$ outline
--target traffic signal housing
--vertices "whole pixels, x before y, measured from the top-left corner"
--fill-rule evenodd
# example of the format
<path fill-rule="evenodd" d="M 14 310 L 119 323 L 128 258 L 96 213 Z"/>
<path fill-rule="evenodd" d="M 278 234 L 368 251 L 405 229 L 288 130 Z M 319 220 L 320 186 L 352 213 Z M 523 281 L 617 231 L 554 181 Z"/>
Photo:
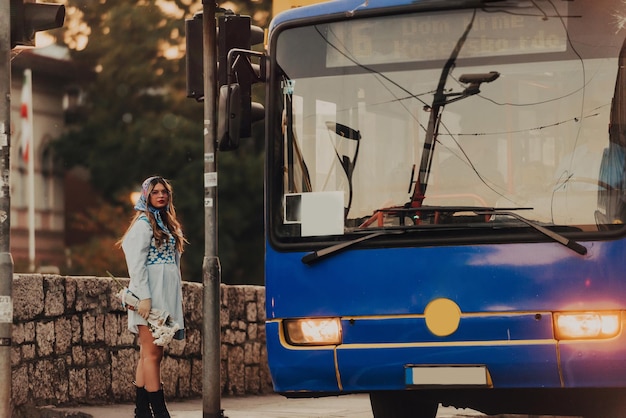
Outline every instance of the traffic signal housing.
<path fill-rule="evenodd" d="M 251 24 L 250 17 L 227 12 L 217 18 L 217 69 L 216 78 L 219 92 L 218 121 L 218 148 L 223 151 L 237 148 L 240 137 L 251 137 L 251 123 L 264 117 L 263 105 L 252 103 L 251 86 L 263 78 L 263 54 L 251 51 L 251 46 L 264 42 L 264 30 Z M 193 98 L 199 101 L 204 100 L 202 14 L 196 14 L 193 19 L 186 20 L 187 72 L 187 97 Z M 260 64 L 251 63 L 251 57 L 261 57 Z"/>
<path fill-rule="evenodd" d="M 23 0 L 10 0 L 10 18 L 11 50 L 18 45 L 29 46 L 35 46 L 35 32 L 46 30 L 62 27 L 65 17 L 65 6 L 56 4 L 26 2 Z"/>
<path fill-rule="evenodd" d="M 219 116 L 223 118 L 234 118 L 233 124 L 228 121 L 218 122 L 218 146 L 220 150 L 231 150 L 238 147 L 239 138 L 251 137 L 251 123 L 264 118 L 264 111 L 262 105 L 252 102 L 251 91 L 252 84 L 261 80 L 263 59 L 261 59 L 261 65 L 251 63 L 251 57 L 256 55 L 250 50 L 252 46 L 264 42 L 264 33 L 261 28 L 251 25 L 251 17 L 227 13 L 218 18 L 218 64 L 217 77 L 220 94 Z M 219 129 L 229 126 L 226 132 Z"/>
<path fill-rule="evenodd" d="M 185 19 L 186 48 L 186 79 L 187 97 L 201 102 L 204 98 L 203 54 L 203 33 L 202 12 L 194 14 L 193 19 Z"/>
<path fill-rule="evenodd" d="M 227 63 L 228 53 L 234 49 L 250 50 L 253 45 L 259 44 L 264 41 L 264 33 L 262 29 L 256 26 L 251 25 L 251 21 L 250 16 L 239 15 L 230 13 L 227 13 L 218 17 L 218 32 L 217 37 L 218 43 L 217 47 L 218 53 L 218 85 L 221 86 L 227 84 L 228 72 L 232 70 L 237 76 L 238 82 L 247 81 L 251 77 L 246 77 L 248 71 L 244 71 L 243 65 L 237 65 L 232 68 L 228 68 Z M 258 77 L 258 67 L 255 68 Z"/>

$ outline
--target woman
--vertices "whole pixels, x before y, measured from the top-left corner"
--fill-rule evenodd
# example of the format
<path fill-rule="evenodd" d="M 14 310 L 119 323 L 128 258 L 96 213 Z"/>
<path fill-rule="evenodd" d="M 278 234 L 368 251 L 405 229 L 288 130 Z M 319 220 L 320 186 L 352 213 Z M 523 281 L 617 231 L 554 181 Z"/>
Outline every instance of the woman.
<path fill-rule="evenodd" d="M 173 321 L 178 323 L 181 328 L 175 335 L 174 339 L 184 339 L 184 331 L 182 300 L 182 288 L 180 268 L 180 258 L 186 242 L 179 221 L 177 220 L 172 198 L 172 188 L 168 181 L 160 177 L 150 177 L 143 182 L 141 195 L 134 208 L 137 212 L 119 243 L 124 251 L 130 278 L 129 288 L 140 300 L 137 311 L 128 310 L 128 329 L 137 335 L 140 346 L 140 356 L 136 370 L 136 397 L 135 418 L 170 418 L 164 399 L 160 367 L 163 356 L 163 347 L 156 345 L 147 321 L 151 308 L 166 310 L 171 316 Z"/>

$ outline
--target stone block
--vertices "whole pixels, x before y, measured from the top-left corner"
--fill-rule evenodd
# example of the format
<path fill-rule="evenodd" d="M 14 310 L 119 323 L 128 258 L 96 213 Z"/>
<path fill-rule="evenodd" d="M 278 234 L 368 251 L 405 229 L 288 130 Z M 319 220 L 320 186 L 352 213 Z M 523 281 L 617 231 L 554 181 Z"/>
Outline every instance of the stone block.
<path fill-rule="evenodd" d="M 86 359 L 85 348 L 81 346 L 72 346 L 71 350 L 72 356 L 72 365 L 82 367 L 86 365 Z"/>
<path fill-rule="evenodd" d="M 257 305 L 256 301 L 251 301 L 246 304 L 246 318 L 247 322 L 253 322 L 253 323 L 257 321 Z"/>
<path fill-rule="evenodd" d="M 71 345 L 72 337 L 71 321 L 67 317 L 62 317 L 54 320 L 55 347 L 55 354 L 59 355 L 67 353 Z"/>
<path fill-rule="evenodd" d="M 38 322 L 36 325 L 36 332 L 37 354 L 40 357 L 46 357 L 50 355 L 54 352 L 55 337 L 54 326 L 54 321 L 48 321 L 46 322 Z"/>
<path fill-rule="evenodd" d="M 62 315 L 65 311 L 65 279 L 60 276 L 45 276 L 43 283 L 45 297 L 44 298 L 44 312 L 47 317 L 54 317 Z"/>
<path fill-rule="evenodd" d="M 70 319 L 71 320 L 72 336 L 72 344 L 76 345 L 80 345 L 82 342 L 82 331 L 83 329 L 81 317 L 77 315 L 73 315 Z"/>
<path fill-rule="evenodd" d="M 259 394 L 261 390 L 261 384 L 259 372 L 259 366 L 245 366 L 245 394 Z"/>
<path fill-rule="evenodd" d="M 175 396 L 178 398 L 187 398 L 193 395 L 191 387 L 191 361 L 184 361 L 179 363 L 178 375 L 177 386 L 177 390 Z"/>
<path fill-rule="evenodd" d="M 44 309 L 44 300 L 43 279 L 41 275 L 32 274 L 15 276 L 12 289 L 14 321 L 25 321 L 32 320 L 43 313 Z"/>
<path fill-rule="evenodd" d="M 266 300 L 265 295 L 265 288 L 261 287 L 257 287 L 257 312 L 258 316 L 257 318 L 257 322 L 263 323 L 266 321 L 265 304 Z"/>
<path fill-rule="evenodd" d="M 65 281 L 65 299 L 66 307 L 67 311 L 71 312 L 75 312 L 75 307 L 77 288 L 77 283 L 75 279 L 71 277 L 67 277 Z"/>
<path fill-rule="evenodd" d="M 249 341 L 253 341 L 257 339 L 259 325 L 255 323 L 249 323 L 247 327 L 247 340 Z"/>
<path fill-rule="evenodd" d="M 109 359 L 110 359 L 108 347 L 98 346 L 91 346 L 85 348 L 86 360 L 86 365 L 92 368 L 98 368 L 103 365 L 109 365 L 110 363 Z"/>
<path fill-rule="evenodd" d="M 261 354 L 261 344 L 257 342 L 246 342 L 244 345 L 244 364 L 247 365 L 259 364 L 261 360 L 260 356 Z"/>
<path fill-rule="evenodd" d="M 243 296 L 245 302 L 251 302 L 256 301 L 257 297 L 257 295 L 256 288 L 252 286 L 243 286 L 241 290 L 242 290 Z"/>
<path fill-rule="evenodd" d="M 30 386 L 32 390 L 31 394 L 38 403 L 54 404 L 57 402 L 66 402 L 69 397 L 68 392 L 68 386 L 69 374 L 65 362 L 60 359 L 51 360 L 46 359 L 34 362 L 32 373 L 29 376 L 30 380 Z"/>
<path fill-rule="evenodd" d="M 245 306 L 240 286 L 233 286 L 228 289 L 228 298 L 229 320 L 231 321 L 240 319 L 245 317 Z"/>
<path fill-rule="evenodd" d="M 32 321 L 31 321 L 24 323 L 24 342 L 35 342 L 35 338 L 36 334 L 35 330 L 36 326 L 36 322 Z"/>
<path fill-rule="evenodd" d="M 222 307 L 220 311 L 220 325 L 222 328 L 228 326 L 230 322 L 229 313 L 228 309 L 226 307 Z"/>
<path fill-rule="evenodd" d="M 95 334 L 95 338 L 96 342 L 104 342 L 105 340 L 105 321 L 106 315 L 104 314 L 98 314 L 95 318 L 94 328 Z"/>
<path fill-rule="evenodd" d="M 185 351 L 186 343 L 187 339 L 182 339 L 184 340 L 172 340 L 172 341 L 169 345 L 164 348 L 165 353 L 168 355 L 177 357 L 181 357 Z"/>
<path fill-rule="evenodd" d="M 130 401 L 134 400 L 135 394 L 135 388 L 132 383 L 135 378 L 135 372 L 136 366 L 139 356 L 137 350 L 128 348 L 120 350 L 111 354 L 111 390 L 115 400 L 120 401 Z"/>
<path fill-rule="evenodd" d="M 110 282 L 109 280 L 92 277 L 83 277 L 81 278 L 75 277 L 77 285 L 75 308 L 77 312 L 83 312 L 92 310 L 105 311 L 109 308 L 109 302 Z"/>
<path fill-rule="evenodd" d="M 25 361 L 32 360 L 36 358 L 36 348 L 35 344 L 24 344 L 20 346 L 21 358 L 21 360 Z"/>
<path fill-rule="evenodd" d="M 104 324 L 104 341 L 106 345 L 111 347 L 116 346 L 120 344 L 120 337 L 121 331 L 120 326 L 119 315 L 113 313 L 109 313 L 105 315 Z"/>
<path fill-rule="evenodd" d="M 18 344 L 16 345 L 22 344 L 25 340 L 25 324 L 21 323 L 17 323 L 19 324 L 14 324 L 13 323 L 11 332 L 12 344 Z"/>
<path fill-rule="evenodd" d="M 111 368 L 109 364 L 101 365 L 87 369 L 87 390 L 86 399 L 103 403 L 106 399 L 109 393 L 109 389 L 111 386 Z"/>
<path fill-rule="evenodd" d="M 14 368 L 20 365 L 22 359 L 22 355 L 21 348 L 19 345 L 12 345 L 10 349 L 11 353 L 10 357 L 11 359 L 11 367 Z"/>
<path fill-rule="evenodd" d="M 242 347 L 237 346 L 229 348 L 228 359 L 228 369 L 227 367 L 228 375 L 228 384 L 227 386 L 228 394 L 233 395 L 241 395 L 245 394 L 244 362 L 244 351 Z"/>
<path fill-rule="evenodd" d="M 11 388 L 12 402 L 17 405 L 21 405 L 26 403 L 29 399 L 29 378 L 28 365 L 24 364 L 19 366 L 12 368 L 11 377 Z"/>
<path fill-rule="evenodd" d="M 82 344 L 93 344 L 96 340 L 96 322 L 95 317 L 88 313 L 85 313 L 82 317 L 82 331 L 83 329 L 82 338 Z"/>
<path fill-rule="evenodd" d="M 181 366 L 184 362 L 178 359 L 166 356 L 163 360 L 161 366 L 161 373 L 164 391 L 167 397 L 172 397 L 177 396 L 177 389 Z"/>
<path fill-rule="evenodd" d="M 73 368 L 69 370 L 69 392 L 71 399 L 75 402 L 81 402 L 86 400 L 87 396 L 87 369 L 83 368 Z"/>
<path fill-rule="evenodd" d="M 203 370 L 203 363 L 201 359 L 193 359 L 191 362 L 192 365 L 191 370 L 191 389 L 193 396 L 201 395 L 203 391 L 202 392 Z"/>
<path fill-rule="evenodd" d="M 203 319 L 203 285 L 196 283 L 183 282 L 183 307 L 185 314 L 185 327 L 201 326 Z"/>
<path fill-rule="evenodd" d="M 100 279 L 107 282 L 110 289 L 108 301 L 110 307 L 110 311 L 116 313 L 121 312 L 125 312 L 126 310 L 117 295 L 124 287 L 128 287 L 130 280 L 126 278 L 108 278 L 104 279 Z"/>

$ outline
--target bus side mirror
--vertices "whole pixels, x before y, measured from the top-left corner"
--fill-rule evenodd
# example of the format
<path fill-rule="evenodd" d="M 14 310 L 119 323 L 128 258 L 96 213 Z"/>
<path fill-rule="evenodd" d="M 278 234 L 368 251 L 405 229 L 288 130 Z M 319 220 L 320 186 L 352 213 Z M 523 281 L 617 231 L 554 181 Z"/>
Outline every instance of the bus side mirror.
<path fill-rule="evenodd" d="M 230 50 L 228 56 L 228 65 L 227 84 L 220 86 L 218 102 L 218 117 L 217 142 L 219 151 L 229 151 L 238 148 L 240 137 L 246 138 L 251 136 L 251 123 L 265 119 L 265 111 L 262 104 L 251 101 L 251 84 L 265 80 L 265 54 L 235 48 Z M 249 57 L 255 56 L 261 59 L 261 64 L 251 64 Z M 235 79 L 236 83 L 230 80 Z"/>
<path fill-rule="evenodd" d="M 221 86 L 219 92 L 218 107 L 217 143 L 219 151 L 228 151 L 236 149 L 239 145 L 241 120 L 241 93 L 239 83 L 233 83 L 233 84 Z"/>

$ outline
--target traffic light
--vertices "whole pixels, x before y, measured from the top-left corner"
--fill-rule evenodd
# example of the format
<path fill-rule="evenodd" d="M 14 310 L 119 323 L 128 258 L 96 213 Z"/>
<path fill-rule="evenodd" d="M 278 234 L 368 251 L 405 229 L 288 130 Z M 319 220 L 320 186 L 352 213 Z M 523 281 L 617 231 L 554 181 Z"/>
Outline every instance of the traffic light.
<path fill-rule="evenodd" d="M 262 71 L 259 64 L 253 64 L 250 58 L 254 56 L 258 57 L 264 55 L 250 50 L 251 46 L 263 42 L 265 34 L 261 28 L 251 25 L 251 20 L 249 16 L 238 15 L 229 11 L 218 17 L 217 28 L 217 71 L 216 78 L 218 87 L 222 91 L 228 90 L 228 110 L 225 109 L 225 101 L 220 99 L 220 109 L 218 117 L 218 125 L 225 129 L 229 139 L 224 140 L 225 136 L 220 134 L 222 130 L 218 128 L 218 144 L 220 150 L 228 150 L 237 148 L 239 137 L 251 137 L 251 123 L 263 118 L 263 110 L 262 105 L 251 102 L 251 85 L 261 80 Z M 187 97 L 193 98 L 199 101 L 204 100 L 202 14 L 200 13 L 185 21 L 186 31 Z M 234 50 L 231 56 L 230 66 L 228 60 L 229 52 Z M 228 88 L 222 87 L 230 83 Z"/>
<path fill-rule="evenodd" d="M 218 18 L 218 63 L 217 78 L 220 89 L 220 110 L 227 110 L 224 112 L 220 111 L 219 117 L 234 117 L 239 126 L 230 128 L 225 131 L 218 129 L 218 145 L 220 150 L 231 150 L 238 147 L 239 138 L 251 137 L 251 123 L 263 118 L 265 112 L 261 104 L 252 103 L 251 92 L 251 85 L 261 80 L 262 74 L 261 65 L 252 63 L 250 58 L 254 55 L 250 50 L 252 45 L 262 43 L 264 39 L 264 33 L 261 28 L 251 25 L 251 17 L 227 13 Z M 228 127 L 228 121 L 219 122 L 218 127 Z M 224 103 L 224 93 L 231 98 Z"/>
<path fill-rule="evenodd" d="M 217 47 L 218 53 L 218 84 L 221 86 L 227 83 L 228 71 L 232 70 L 236 73 L 241 71 L 246 82 L 249 78 L 244 74 L 250 71 L 245 71 L 242 64 L 234 66 L 232 69 L 227 68 L 227 57 L 230 50 L 235 49 L 251 50 L 251 46 L 264 42 L 264 33 L 262 29 L 256 26 L 251 25 L 251 20 L 249 16 L 245 16 L 229 13 L 227 13 L 218 17 L 218 43 Z M 241 84 L 243 80 L 232 80 Z M 258 77 L 258 68 L 255 68 Z"/>
<path fill-rule="evenodd" d="M 40 31 L 57 28 L 63 26 L 65 15 L 65 5 L 24 2 L 24 0 L 10 0 L 10 19 L 11 49 L 18 45 L 31 46 L 35 46 L 35 32 Z"/>
<path fill-rule="evenodd" d="M 231 12 L 218 17 L 217 36 L 217 48 L 218 52 L 217 61 L 217 76 L 218 86 L 226 85 L 228 75 L 227 60 L 228 52 L 235 48 L 246 50 L 250 50 L 251 46 L 263 42 L 265 34 L 261 28 L 251 25 L 249 16 L 236 15 Z M 202 21 L 203 15 L 201 11 L 194 15 L 192 19 L 185 20 L 186 44 L 187 97 L 201 101 L 203 97 L 203 28 Z M 231 82 L 238 82 L 240 78 L 245 78 L 249 85 L 255 81 L 246 76 L 240 63 L 234 71 L 244 72 L 241 77 L 231 78 Z M 258 65 L 252 65 L 253 71 L 257 72 L 258 79 Z"/>
<path fill-rule="evenodd" d="M 194 14 L 193 19 L 185 19 L 186 48 L 186 75 L 187 97 L 196 99 L 198 102 L 204 99 L 203 68 L 203 29 L 202 16 L 202 12 Z"/>

